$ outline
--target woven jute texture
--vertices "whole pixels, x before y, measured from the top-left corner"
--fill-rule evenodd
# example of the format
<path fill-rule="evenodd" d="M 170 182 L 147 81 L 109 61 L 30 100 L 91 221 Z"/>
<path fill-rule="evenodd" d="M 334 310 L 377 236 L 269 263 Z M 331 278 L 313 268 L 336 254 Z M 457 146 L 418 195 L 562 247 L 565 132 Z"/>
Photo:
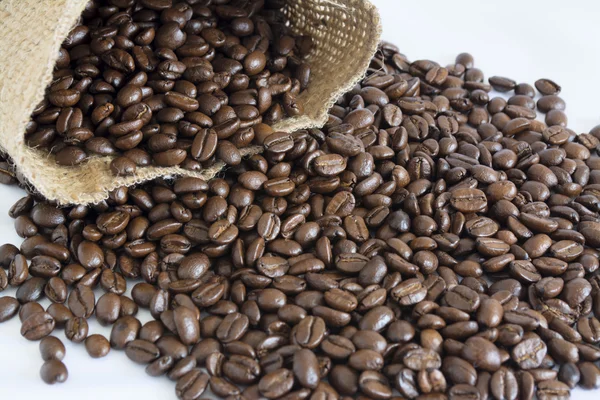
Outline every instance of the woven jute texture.
<path fill-rule="evenodd" d="M 12 159 L 20 176 L 43 196 L 62 205 L 95 203 L 107 198 L 110 191 L 121 186 L 128 186 L 158 177 L 183 175 L 199 177 L 208 180 L 223 169 L 224 165 L 219 162 L 209 169 L 194 172 L 175 167 L 164 168 L 154 167 L 139 168 L 134 176 L 116 178 L 110 173 L 110 157 L 93 157 L 78 167 L 64 167 L 56 165 L 53 156 L 27 146 L 24 141 L 25 127 L 35 106 L 43 99 L 46 86 L 51 82 L 53 69 L 61 43 L 78 20 L 88 0 L 0 0 L 0 146 Z M 313 36 L 314 45 L 307 61 L 311 66 L 311 80 L 308 88 L 300 97 L 305 106 L 305 115 L 285 120 L 274 126 L 278 130 L 291 131 L 322 126 L 327 121 L 327 111 L 340 95 L 351 88 L 362 78 L 377 47 L 381 31 L 379 15 L 375 7 L 366 0 L 287 0 L 283 14 L 293 33 Z M 243 149 L 242 155 L 254 154 L 262 150 L 256 146 Z"/>

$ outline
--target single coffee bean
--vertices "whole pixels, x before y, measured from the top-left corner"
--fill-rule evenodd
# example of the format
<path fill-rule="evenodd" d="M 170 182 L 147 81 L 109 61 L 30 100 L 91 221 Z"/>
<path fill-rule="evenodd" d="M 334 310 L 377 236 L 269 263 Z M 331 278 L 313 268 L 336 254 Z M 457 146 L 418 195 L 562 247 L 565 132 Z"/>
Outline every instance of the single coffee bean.
<path fill-rule="evenodd" d="M 156 345 L 151 342 L 139 339 L 138 339 L 128 342 L 125 348 L 125 352 L 128 358 L 137 363 L 142 364 L 148 364 L 156 359 L 160 356 L 160 349 Z"/>
<path fill-rule="evenodd" d="M 89 328 L 88 324 L 86 319 L 82 317 L 76 317 L 74 316 L 67 321 L 65 325 L 65 334 L 68 339 L 76 343 L 79 343 L 85 340 L 88 334 Z"/>
<path fill-rule="evenodd" d="M 545 380 L 538 383 L 537 395 L 540 400 L 544 399 L 548 400 L 554 398 L 565 398 L 565 399 L 570 397 L 570 391 L 568 386 L 564 383 L 553 380 Z"/>
<path fill-rule="evenodd" d="M 45 312 L 38 312 L 31 315 L 23 321 L 21 328 L 21 335 L 27 339 L 32 341 L 41 339 L 49 335 L 53 331 L 55 326 L 55 322 L 52 316 Z"/>
<path fill-rule="evenodd" d="M 303 387 L 311 389 L 316 388 L 320 380 L 319 367 L 318 360 L 314 353 L 308 349 L 303 349 L 294 354 L 293 369 L 294 375 Z"/>
<path fill-rule="evenodd" d="M 110 340 L 111 347 L 115 348 L 120 350 L 125 348 L 128 343 L 136 339 L 140 330 L 141 326 L 140 322 L 135 318 L 130 316 L 126 316 L 118 319 L 113 326 L 111 331 Z"/>
<path fill-rule="evenodd" d="M 490 390 L 493 396 L 498 399 L 502 398 L 509 399 L 514 399 L 518 398 L 518 385 L 516 377 L 514 373 L 510 370 L 504 367 L 503 367 L 492 375 L 490 382 Z"/>
<path fill-rule="evenodd" d="M 60 360 L 64 359 L 66 351 L 63 343 L 57 337 L 53 336 L 47 336 L 41 340 L 39 345 L 41 356 L 44 361 L 48 361 L 53 359 Z"/>
<path fill-rule="evenodd" d="M 600 370 L 594 363 L 590 362 L 583 362 L 578 365 L 580 371 L 581 377 L 579 385 L 586 389 L 595 389 L 600 387 Z"/>
<path fill-rule="evenodd" d="M 558 378 L 561 382 L 566 384 L 570 388 L 574 388 L 579 383 L 581 376 L 579 369 L 576 364 L 570 363 L 561 365 L 559 371 Z"/>
<path fill-rule="evenodd" d="M 40 370 L 40 375 L 43 381 L 47 384 L 63 383 L 67 380 L 68 376 L 68 372 L 66 366 L 60 360 L 56 359 L 51 359 L 43 364 Z"/>
<path fill-rule="evenodd" d="M 209 375 L 203 372 L 200 369 L 196 368 L 186 374 L 178 380 L 175 388 L 176 394 L 179 399 L 196 399 L 201 397 L 209 383 Z"/>
<path fill-rule="evenodd" d="M 0 297 L 0 322 L 4 322 L 7 321 L 13 317 L 19 312 L 20 304 L 16 298 L 8 296 Z"/>
<path fill-rule="evenodd" d="M 289 392 L 292 388 L 294 381 L 293 375 L 291 371 L 282 368 L 267 374 L 259 381 L 258 386 L 259 392 L 268 399 L 272 399 L 280 397 Z"/>
<path fill-rule="evenodd" d="M 99 334 L 94 334 L 89 336 L 85 340 L 85 345 L 87 353 L 93 358 L 101 358 L 105 356 L 109 353 L 110 349 L 110 344 L 108 340 L 103 336 Z"/>
<path fill-rule="evenodd" d="M 513 360 L 523 369 L 529 369 L 536 368 L 540 366 L 547 352 L 547 344 L 538 338 L 532 338 L 520 342 L 517 346 L 514 347 L 511 354 Z"/>
<path fill-rule="evenodd" d="M 87 286 L 81 285 L 77 285 L 71 292 L 68 298 L 68 306 L 75 316 L 80 317 L 89 318 L 92 314 L 94 310 L 95 306 L 95 297 L 93 291 Z"/>
<path fill-rule="evenodd" d="M 465 342 L 465 346 L 462 350 L 461 355 L 464 359 L 471 362 L 479 368 L 492 372 L 497 371 L 502 363 L 499 349 L 491 342 L 483 338 L 477 337 L 471 337 Z"/>

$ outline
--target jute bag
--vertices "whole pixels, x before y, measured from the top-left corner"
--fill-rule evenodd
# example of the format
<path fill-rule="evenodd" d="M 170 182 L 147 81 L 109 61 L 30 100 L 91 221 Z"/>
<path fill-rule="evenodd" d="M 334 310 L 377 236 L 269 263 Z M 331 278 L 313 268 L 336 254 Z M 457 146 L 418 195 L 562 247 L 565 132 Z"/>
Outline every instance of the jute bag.
<path fill-rule="evenodd" d="M 52 156 L 27 146 L 24 141 L 25 127 L 35 106 L 43 99 L 46 86 L 50 83 L 54 64 L 61 44 L 70 30 L 77 22 L 87 0 L 0 0 L 0 146 L 12 159 L 20 176 L 43 196 L 62 205 L 95 203 L 108 197 L 108 192 L 120 186 L 128 186 L 161 176 L 187 175 L 210 179 L 225 166 L 221 163 L 200 172 L 192 172 L 176 167 L 151 167 L 139 168 L 134 176 L 115 178 L 109 170 L 110 157 L 94 157 L 78 167 L 57 166 Z M 305 106 L 305 115 L 285 120 L 273 128 L 290 132 L 295 130 L 321 126 L 327 121 L 327 111 L 340 95 L 354 86 L 364 74 L 377 48 L 381 31 L 379 15 L 375 7 L 366 0 L 286 0 L 284 15 L 295 34 L 313 36 L 314 46 L 308 60 L 312 75 L 309 87 L 300 97 Z M 256 146 L 243 150 L 244 156 L 261 151 Z"/>

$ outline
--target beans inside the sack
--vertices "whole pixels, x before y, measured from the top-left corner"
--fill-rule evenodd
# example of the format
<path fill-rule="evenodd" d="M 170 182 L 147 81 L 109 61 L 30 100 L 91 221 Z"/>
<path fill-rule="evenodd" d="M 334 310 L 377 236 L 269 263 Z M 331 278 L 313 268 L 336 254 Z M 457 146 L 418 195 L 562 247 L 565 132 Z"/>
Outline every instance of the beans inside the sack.
<path fill-rule="evenodd" d="M 235 166 L 241 162 L 240 150 L 263 138 L 264 125 L 303 113 L 303 104 L 296 98 L 307 86 L 310 79 L 310 66 L 303 60 L 312 47 L 311 37 L 295 37 L 284 24 L 280 14 L 281 1 L 245 0 L 203 1 L 141 0 L 93 0 L 88 3 L 80 24 L 71 31 L 61 47 L 52 82 L 42 103 L 34 110 L 32 119 L 27 128 L 25 140 L 31 146 L 52 152 L 58 165 L 79 165 L 91 155 L 114 157 L 110 171 L 119 176 L 134 174 L 138 166 L 179 166 L 191 170 L 206 168 L 218 160 Z"/>

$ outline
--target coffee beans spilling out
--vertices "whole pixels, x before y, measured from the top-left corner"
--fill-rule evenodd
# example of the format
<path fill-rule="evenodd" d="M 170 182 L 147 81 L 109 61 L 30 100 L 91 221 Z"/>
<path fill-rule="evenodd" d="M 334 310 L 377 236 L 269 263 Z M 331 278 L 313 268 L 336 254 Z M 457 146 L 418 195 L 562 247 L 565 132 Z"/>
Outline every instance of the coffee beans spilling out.
<path fill-rule="evenodd" d="M 138 166 L 180 166 L 193 171 L 208 167 L 218 159 L 232 166 L 240 163 L 239 149 L 246 147 L 261 137 L 265 123 L 271 124 L 287 117 L 303 114 L 303 106 L 296 96 L 307 87 L 310 77 L 310 67 L 303 59 L 313 45 L 310 37 L 293 37 L 282 22 L 278 12 L 283 2 L 274 0 L 175 1 L 171 0 L 91 0 L 83 13 L 82 22 L 71 31 L 62 46 L 52 82 L 43 101 L 34 111 L 32 120 L 27 127 L 25 140 L 30 146 L 47 150 L 55 155 L 57 164 L 70 166 L 82 163 L 91 155 L 114 156 L 110 170 L 116 175 L 132 175 Z"/>
<path fill-rule="evenodd" d="M 0 322 L 19 314 L 24 338 L 37 341 L 62 328 L 70 341 L 83 343 L 91 357 L 103 357 L 111 350 L 121 350 L 151 376 L 167 376 L 180 399 L 197 399 L 210 391 L 217 397 L 252 399 L 499 399 L 568 399 L 572 387 L 600 387 L 600 260 L 600 182 L 599 127 L 579 136 L 568 128 L 559 84 L 543 78 L 532 86 L 502 77 L 485 78 L 468 54 L 459 55 L 454 64 L 443 67 L 429 60 L 410 62 L 392 45 L 382 44 L 365 79 L 336 103 L 324 128 L 290 133 L 274 132 L 265 125 L 259 140 L 265 153 L 242 160 L 210 183 L 194 178 L 152 181 L 137 187 L 116 189 L 102 204 L 61 209 L 28 195 L 10 209 L 18 233 L 25 238 L 20 248 L 4 244 L 0 249 L 0 287 L 17 286 L 16 297 L 0 298 Z M 66 378 L 66 371 L 57 356 L 42 368 L 42 377 L 51 382 Z M 133 12 L 133 21 L 159 15 L 154 9 L 170 1 L 140 1 L 148 9 Z M 88 318 L 113 328 L 109 338 L 89 333 Z M 61 352 L 63 347 L 50 343 L 43 346 L 44 359 Z M 136 317 L 139 308 L 148 309 L 154 319 L 144 324 Z M 37 302 L 44 295 L 53 302 L 45 311 Z M 101 43 L 124 42 L 126 37 L 117 36 Z M 110 20 L 127 19 L 127 14 L 111 14 Z M 545 114 L 545 122 L 538 121 L 536 109 Z M 178 13 L 163 11 L 161 20 Z M 506 97 L 493 96 L 493 90 L 507 93 Z M 221 14 L 233 8 L 218 5 Z"/>

